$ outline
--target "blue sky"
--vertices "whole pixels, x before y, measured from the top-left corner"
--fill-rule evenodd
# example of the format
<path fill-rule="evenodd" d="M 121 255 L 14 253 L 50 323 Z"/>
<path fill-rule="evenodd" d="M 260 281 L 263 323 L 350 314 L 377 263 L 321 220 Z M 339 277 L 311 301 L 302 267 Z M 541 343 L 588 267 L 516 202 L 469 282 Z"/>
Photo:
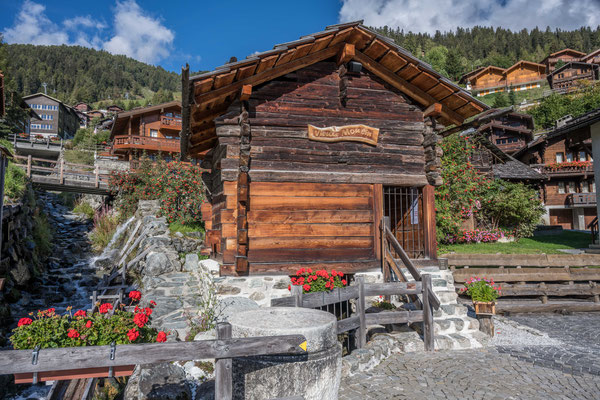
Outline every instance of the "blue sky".
<path fill-rule="evenodd" d="M 553 28 L 572 29 L 585 25 L 595 27 L 600 24 L 600 2 L 596 0 L 546 0 L 539 2 L 524 0 L 306 0 L 299 1 L 271 0 L 180 1 L 134 0 L 81 0 L 77 1 L 57 0 L 0 0 L 0 31 L 7 43 L 60 44 L 77 44 L 129 56 L 176 72 L 188 61 L 193 71 L 210 70 L 228 61 L 231 56 L 242 58 L 255 52 L 271 49 L 274 44 L 294 40 L 303 35 L 322 30 L 328 25 L 360 19 L 364 19 L 366 25 L 399 27 L 407 31 L 430 32 L 452 30 L 458 26 L 469 27 L 476 25 L 495 26 L 517 29 L 549 26 Z"/>

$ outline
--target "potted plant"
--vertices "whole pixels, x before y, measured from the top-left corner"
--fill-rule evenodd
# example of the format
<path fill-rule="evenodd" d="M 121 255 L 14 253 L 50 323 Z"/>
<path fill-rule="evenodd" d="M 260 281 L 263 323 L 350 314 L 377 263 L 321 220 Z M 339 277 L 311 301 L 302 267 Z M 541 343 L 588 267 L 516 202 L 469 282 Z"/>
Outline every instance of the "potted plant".
<path fill-rule="evenodd" d="M 310 268 L 301 268 L 297 271 L 295 276 L 291 277 L 291 283 L 293 284 L 288 286 L 288 290 L 291 290 L 291 286 L 302 286 L 303 290 L 303 293 L 308 293 L 326 291 L 330 291 L 337 288 L 343 288 L 347 286 L 347 281 L 344 277 L 344 273 L 334 270 L 329 273 L 325 270 L 320 270 L 314 271 Z"/>
<path fill-rule="evenodd" d="M 120 304 L 115 310 L 110 303 L 98 304 L 97 311 L 90 313 L 81 309 L 75 312 L 69 306 L 65 314 L 59 315 L 54 308 L 42 310 L 20 319 L 9 340 L 17 351 L 24 349 L 91 346 L 163 342 L 167 341 L 167 333 L 150 327 L 151 317 L 156 302 L 151 301 L 144 307 L 140 306 L 141 294 L 138 290 L 129 292 L 130 306 L 134 306 L 133 311 L 129 311 L 125 304 Z M 39 373 L 38 381 L 55 380 L 63 380 L 98 377 L 108 377 L 108 368 L 83 369 L 52 371 Z M 118 376 L 131 375 L 135 365 L 116 367 L 113 375 Z M 33 379 L 33 373 L 15 374 L 15 383 L 31 383 Z"/>
<path fill-rule="evenodd" d="M 471 297 L 477 315 L 491 315 L 495 314 L 495 301 L 501 294 L 501 287 L 495 285 L 493 279 L 474 277 L 472 277 L 464 283 L 465 288 L 461 289 L 460 293 Z"/>
<path fill-rule="evenodd" d="M 376 301 L 372 303 L 373 307 L 377 308 L 384 311 L 388 311 L 395 310 L 396 306 L 389 301 L 386 301 L 383 296 L 380 295 Z"/>

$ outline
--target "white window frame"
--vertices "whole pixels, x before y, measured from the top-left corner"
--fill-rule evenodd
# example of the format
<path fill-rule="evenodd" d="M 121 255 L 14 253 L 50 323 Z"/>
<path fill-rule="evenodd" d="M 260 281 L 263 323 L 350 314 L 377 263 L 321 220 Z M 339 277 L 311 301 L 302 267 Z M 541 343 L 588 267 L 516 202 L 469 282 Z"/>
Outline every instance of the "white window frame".
<path fill-rule="evenodd" d="M 559 182 L 558 183 L 557 189 L 559 194 L 564 194 L 566 193 L 565 182 L 561 182 L 563 181 Z"/>

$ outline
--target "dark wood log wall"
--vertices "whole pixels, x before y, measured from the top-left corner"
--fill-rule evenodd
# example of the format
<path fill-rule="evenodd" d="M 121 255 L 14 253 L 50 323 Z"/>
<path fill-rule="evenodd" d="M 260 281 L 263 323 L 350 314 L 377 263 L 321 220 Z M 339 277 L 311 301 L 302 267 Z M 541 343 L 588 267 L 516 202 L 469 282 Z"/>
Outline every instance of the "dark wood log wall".
<path fill-rule="evenodd" d="M 220 246 L 215 258 L 223 262 L 222 274 L 242 273 L 240 257 L 247 257 L 248 265 L 244 265 L 247 273 L 294 273 L 299 266 L 323 267 L 351 272 L 378 267 L 379 248 L 377 227 L 381 216 L 381 185 L 413 186 L 424 187 L 428 182 L 425 169 L 426 159 L 423 143 L 425 128 L 422 111 L 398 91 L 364 70 L 360 75 L 347 74 L 343 66 L 339 68 L 332 62 L 321 62 L 254 88 L 248 103 L 248 118 L 240 101 L 232 104 L 227 113 L 216 121 L 218 143 L 207 156 L 213 171 L 204 179 L 212 193 L 212 228 L 218 232 Z M 308 123 L 320 127 L 362 124 L 381 129 L 377 146 L 354 142 L 329 143 L 309 140 L 306 133 Z M 240 167 L 248 165 L 248 201 L 243 203 L 244 188 L 240 185 Z M 244 152 L 239 151 L 245 137 L 250 139 L 249 159 L 246 164 Z M 247 230 L 238 227 L 247 224 Z"/>

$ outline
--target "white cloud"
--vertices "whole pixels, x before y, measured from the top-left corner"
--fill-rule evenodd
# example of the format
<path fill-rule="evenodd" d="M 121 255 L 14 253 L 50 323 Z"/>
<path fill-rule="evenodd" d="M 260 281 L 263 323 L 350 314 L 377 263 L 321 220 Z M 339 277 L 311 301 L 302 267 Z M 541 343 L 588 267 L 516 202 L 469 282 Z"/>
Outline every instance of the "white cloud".
<path fill-rule="evenodd" d="M 90 16 L 77 16 L 70 19 L 63 20 L 63 25 L 68 29 L 72 30 L 76 29 L 80 27 L 89 28 L 93 28 L 99 30 L 105 29 L 107 25 L 103 22 L 92 19 Z"/>
<path fill-rule="evenodd" d="M 114 20 L 114 27 L 115 35 L 108 41 L 103 46 L 105 50 L 115 54 L 124 54 L 138 60 L 150 63 L 155 63 L 169 55 L 174 38 L 174 33 L 163 25 L 159 20 L 144 14 L 143 11 L 134 0 L 125 0 L 127 1 L 117 3 Z"/>
<path fill-rule="evenodd" d="M 15 19 L 14 25 L 3 32 L 4 40 L 8 43 L 27 43 L 39 45 L 58 45 L 68 43 L 68 35 L 45 16 L 45 6 L 28 0 L 26 0 L 23 4 L 21 9 Z"/>
<path fill-rule="evenodd" d="M 513 30 L 538 27 L 544 30 L 547 25 L 552 28 L 573 29 L 583 26 L 595 27 L 600 25 L 600 2 L 592 0 L 546 0 L 539 2 L 528 0 L 369 0 L 342 0 L 343 4 L 338 17 L 343 22 L 364 19 L 365 25 L 378 27 L 386 25 L 394 28 L 399 27 L 405 31 L 434 33 L 436 30 L 443 31 L 455 30 L 457 26 L 468 27 L 479 25 L 509 28 Z"/>

